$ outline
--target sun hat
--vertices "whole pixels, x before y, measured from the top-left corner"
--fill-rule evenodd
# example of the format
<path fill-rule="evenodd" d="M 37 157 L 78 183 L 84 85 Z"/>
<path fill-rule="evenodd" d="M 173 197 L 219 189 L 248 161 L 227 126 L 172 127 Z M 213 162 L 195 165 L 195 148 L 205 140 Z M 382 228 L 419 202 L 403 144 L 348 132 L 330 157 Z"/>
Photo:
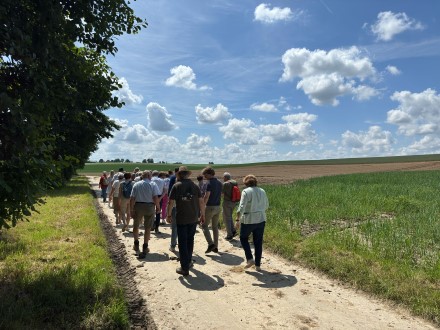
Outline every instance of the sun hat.
<path fill-rule="evenodd" d="M 185 166 L 180 166 L 178 172 L 186 172 L 190 174 L 193 173 Z"/>

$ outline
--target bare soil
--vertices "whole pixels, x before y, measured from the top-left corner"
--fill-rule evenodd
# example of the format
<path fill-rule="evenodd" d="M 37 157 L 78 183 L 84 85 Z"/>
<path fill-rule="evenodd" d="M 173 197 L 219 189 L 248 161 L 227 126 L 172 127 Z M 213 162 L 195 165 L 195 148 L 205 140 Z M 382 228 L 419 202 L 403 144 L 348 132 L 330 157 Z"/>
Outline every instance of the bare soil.
<path fill-rule="evenodd" d="M 168 224 L 161 227 L 161 235 L 152 233 L 149 245 L 151 251 L 144 260 L 137 259 L 132 249 L 133 237 L 131 232 L 121 233 L 121 225 L 116 225 L 112 209 L 97 198 L 97 208 L 109 242 L 110 252 L 117 268 L 117 272 L 128 298 L 133 328 L 166 329 L 370 329 L 437 329 L 435 325 L 413 316 L 406 310 L 374 298 L 277 256 L 267 250 L 263 250 L 262 271 L 258 273 L 254 268 L 244 269 L 245 257 L 238 240 L 228 241 L 223 239 L 226 233 L 220 232 L 219 253 L 204 254 L 207 245 L 200 228 L 196 234 L 194 253 L 195 266 L 190 271 L 190 276 L 184 277 L 174 271 L 179 265 L 178 254 L 169 251 L 171 229 Z M 316 176 L 383 171 L 440 170 L 440 162 L 343 165 L 320 165 L 258 166 L 242 168 L 215 168 L 220 177 L 224 171 L 229 171 L 237 179 L 251 173 L 257 176 L 260 183 L 287 183 Z M 88 177 L 92 190 L 99 196 L 97 184 L 99 177 Z"/>

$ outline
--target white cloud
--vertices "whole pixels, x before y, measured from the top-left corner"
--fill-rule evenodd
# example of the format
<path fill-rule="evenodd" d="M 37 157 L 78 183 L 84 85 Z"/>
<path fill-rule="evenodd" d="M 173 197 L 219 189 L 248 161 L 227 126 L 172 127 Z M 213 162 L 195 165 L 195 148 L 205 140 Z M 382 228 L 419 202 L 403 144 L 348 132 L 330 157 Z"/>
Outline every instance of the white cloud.
<path fill-rule="evenodd" d="M 249 119 L 233 119 L 229 120 L 228 124 L 219 128 L 220 132 L 224 133 L 224 138 L 232 140 L 239 144 L 250 145 L 270 145 L 276 142 L 289 142 L 293 145 L 306 145 L 316 143 L 317 137 L 315 132 L 312 128 L 311 123 L 317 119 L 316 115 L 305 113 L 299 113 L 283 116 L 282 119 L 287 123 L 277 124 L 257 125 Z"/>
<path fill-rule="evenodd" d="M 226 107 L 220 103 L 214 108 L 210 107 L 203 108 L 199 103 L 195 108 L 196 115 L 198 123 L 208 123 L 212 124 L 221 123 L 226 121 L 233 116 L 229 112 L 227 107 Z"/>
<path fill-rule="evenodd" d="M 391 97 L 392 100 L 400 103 L 398 107 L 387 112 L 387 122 L 398 126 L 398 132 L 408 136 L 432 134 L 440 135 L 440 95 L 434 90 L 428 89 L 420 93 L 412 93 L 408 91 L 395 92 Z"/>
<path fill-rule="evenodd" d="M 364 85 L 360 85 L 356 87 L 355 86 L 352 90 L 353 95 L 354 93 L 354 98 L 359 101 L 363 101 L 368 100 L 375 96 L 379 94 L 378 90 L 375 89 L 369 86 Z"/>
<path fill-rule="evenodd" d="M 395 140 L 392 136 L 391 132 L 382 130 L 380 126 L 375 125 L 370 127 L 367 132 L 361 131 L 359 133 L 355 133 L 348 130 L 342 134 L 342 138 L 341 142 L 343 146 L 350 149 L 351 153 L 364 156 L 369 155 L 380 155 L 389 153 L 392 149 L 392 147 L 395 142 Z"/>
<path fill-rule="evenodd" d="M 208 136 L 200 136 L 194 133 L 192 133 L 187 139 L 186 143 L 189 148 L 192 149 L 198 149 L 209 146 L 210 141 L 211 143 L 211 138 Z"/>
<path fill-rule="evenodd" d="M 167 78 L 165 83 L 167 86 L 171 86 L 183 88 L 191 90 L 208 90 L 212 88 L 206 86 L 202 86 L 198 88 L 195 82 L 196 76 L 191 67 L 182 65 L 177 66 L 170 69 L 171 77 Z"/>
<path fill-rule="evenodd" d="M 150 102 L 146 107 L 148 115 L 149 128 L 155 131 L 170 131 L 174 129 L 178 128 L 171 120 L 171 115 L 167 112 L 166 108 L 154 102 Z"/>
<path fill-rule="evenodd" d="M 125 102 L 126 105 L 136 104 L 140 104 L 141 103 L 143 99 L 142 95 L 137 95 L 132 92 L 130 88 L 127 80 L 123 77 L 121 77 L 118 82 L 123 86 L 118 90 L 113 93 L 120 101 Z"/>
<path fill-rule="evenodd" d="M 388 11 L 384 12 L 380 12 L 377 17 L 377 21 L 371 26 L 371 30 L 376 36 L 377 40 L 385 41 L 389 41 L 393 39 L 396 35 L 408 30 L 421 30 L 425 28 L 421 23 L 414 20 L 410 18 L 404 13 L 395 13 Z"/>
<path fill-rule="evenodd" d="M 386 69 L 389 73 L 393 75 L 397 75 L 401 74 L 401 72 L 397 67 L 388 65 L 386 68 Z"/>
<path fill-rule="evenodd" d="M 229 120 L 228 124 L 219 128 L 220 132 L 224 134 L 224 139 L 229 139 L 239 144 L 246 144 L 250 145 L 257 144 L 260 140 L 260 129 L 249 119 L 238 119 L 234 118 Z"/>
<path fill-rule="evenodd" d="M 362 82 L 367 78 L 375 78 L 376 72 L 371 61 L 368 57 L 362 55 L 361 51 L 356 47 L 352 47 L 348 49 L 334 49 L 327 52 L 323 50 L 317 50 L 313 51 L 303 48 L 293 48 L 288 50 L 283 54 L 282 59 L 284 66 L 284 71 L 280 81 L 285 82 L 294 80 L 296 78 L 300 79 L 297 85 L 297 89 L 302 89 L 314 105 L 331 105 L 335 106 L 339 104 L 337 98 L 348 94 L 352 94 L 360 100 L 364 100 L 375 95 L 372 88 L 367 89 L 367 86 L 360 87 L 356 85 L 358 81 Z"/>
<path fill-rule="evenodd" d="M 251 111 L 252 110 L 264 112 L 276 112 L 278 111 L 275 105 L 267 103 L 263 103 L 259 104 L 255 103 L 250 106 Z"/>
<path fill-rule="evenodd" d="M 286 7 L 284 8 L 277 7 L 269 8 L 270 4 L 262 3 L 255 8 L 254 15 L 254 21 L 260 21 L 266 23 L 274 23 L 277 21 L 287 21 L 293 19 L 293 14 L 290 8 Z"/>
<path fill-rule="evenodd" d="M 416 141 L 407 147 L 402 148 L 400 151 L 403 154 L 409 154 L 409 155 L 429 153 L 440 153 L 440 138 L 432 135 L 427 135 Z"/>

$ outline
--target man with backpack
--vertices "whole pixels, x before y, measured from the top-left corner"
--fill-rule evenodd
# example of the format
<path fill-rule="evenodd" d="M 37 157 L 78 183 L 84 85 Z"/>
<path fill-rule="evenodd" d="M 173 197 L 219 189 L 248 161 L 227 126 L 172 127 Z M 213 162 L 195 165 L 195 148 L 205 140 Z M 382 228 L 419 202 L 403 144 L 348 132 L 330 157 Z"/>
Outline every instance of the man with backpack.
<path fill-rule="evenodd" d="M 119 197 L 121 213 L 122 225 L 123 223 L 122 232 L 129 229 L 128 228 L 131 216 L 130 211 L 130 199 L 133 183 L 131 179 L 132 175 L 127 171 L 124 175 L 124 181 L 120 185 L 120 190 Z"/>
<path fill-rule="evenodd" d="M 233 239 L 237 234 L 233 221 L 233 211 L 236 205 L 240 200 L 240 191 L 237 182 L 231 178 L 231 174 L 228 172 L 223 173 L 223 180 L 224 182 L 222 188 L 223 202 L 222 206 L 223 216 L 223 222 L 226 228 L 227 234 L 228 235 L 224 238 L 229 241 Z"/>

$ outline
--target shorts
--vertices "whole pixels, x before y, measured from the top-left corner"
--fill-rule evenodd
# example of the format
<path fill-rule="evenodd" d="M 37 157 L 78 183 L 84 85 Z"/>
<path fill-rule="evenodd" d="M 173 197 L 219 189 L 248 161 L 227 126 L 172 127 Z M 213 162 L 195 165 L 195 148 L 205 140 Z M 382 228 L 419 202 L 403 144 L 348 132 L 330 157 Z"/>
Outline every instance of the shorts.
<path fill-rule="evenodd" d="M 133 217 L 134 221 L 133 225 L 134 229 L 140 228 L 139 227 L 140 222 L 143 216 L 144 219 L 144 224 L 145 230 L 149 230 L 152 227 L 155 220 L 156 213 L 155 212 L 155 205 L 152 203 L 135 203 L 134 208 L 135 213 Z"/>

